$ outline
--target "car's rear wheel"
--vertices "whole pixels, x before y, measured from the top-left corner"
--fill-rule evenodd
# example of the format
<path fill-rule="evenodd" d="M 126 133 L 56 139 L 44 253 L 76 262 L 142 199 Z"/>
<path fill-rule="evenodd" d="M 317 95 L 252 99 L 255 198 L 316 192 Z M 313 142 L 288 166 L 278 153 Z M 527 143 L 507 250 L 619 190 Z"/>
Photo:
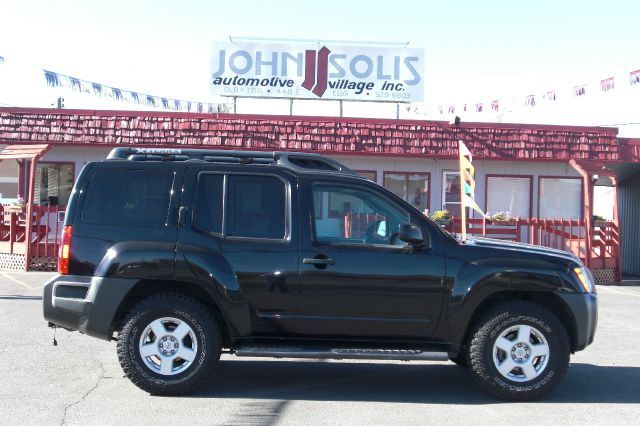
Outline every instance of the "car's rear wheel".
<path fill-rule="evenodd" d="M 130 311 L 119 333 L 117 349 L 121 367 L 129 379 L 138 387 L 153 394 L 162 395 L 174 395 L 192 392 L 205 382 L 211 373 L 220 356 L 221 348 L 220 332 L 215 320 L 206 307 L 199 302 L 187 296 L 177 293 L 163 293 L 142 300 Z"/>
<path fill-rule="evenodd" d="M 483 388 L 500 399 L 511 401 L 525 401 L 539 398 L 545 395 L 558 385 L 563 378 L 568 367 L 570 353 L 569 340 L 565 328 L 555 315 L 545 308 L 532 302 L 522 301 L 515 301 L 502 304 L 487 312 L 478 322 L 471 336 L 469 351 L 469 357 L 472 374 Z"/>

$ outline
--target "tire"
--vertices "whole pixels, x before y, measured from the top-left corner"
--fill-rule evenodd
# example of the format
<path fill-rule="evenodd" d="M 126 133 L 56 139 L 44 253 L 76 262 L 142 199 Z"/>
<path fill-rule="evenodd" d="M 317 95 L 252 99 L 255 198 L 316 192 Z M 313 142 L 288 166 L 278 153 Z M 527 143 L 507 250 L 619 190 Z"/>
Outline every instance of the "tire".
<path fill-rule="evenodd" d="M 141 389 L 155 395 L 180 395 L 193 392 L 207 381 L 219 359 L 221 351 L 221 340 L 219 327 L 210 312 L 203 304 L 188 296 L 178 293 L 163 293 L 143 299 L 129 312 L 118 335 L 117 352 L 121 367 L 128 378 Z"/>
<path fill-rule="evenodd" d="M 478 322 L 471 335 L 469 349 L 470 370 L 473 376 L 482 388 L 497 398 L 508 401 L 525 401 L 537 399 L 546 395 L 561 382 L 568 368 L 570 353 L 569 340 L 564 326 L 552 312 L 542 306 L 526 301 L 514 301 L 499 305 L 486 313 Z"/>

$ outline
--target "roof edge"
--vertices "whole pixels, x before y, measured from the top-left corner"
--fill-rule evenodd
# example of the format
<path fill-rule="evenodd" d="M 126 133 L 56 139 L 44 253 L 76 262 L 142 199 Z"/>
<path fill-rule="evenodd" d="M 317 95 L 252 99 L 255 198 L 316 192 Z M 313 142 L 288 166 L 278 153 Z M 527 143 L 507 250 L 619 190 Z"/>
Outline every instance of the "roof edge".
<path fill-rule="evenodd" d="M 88 109 L 64 109 L 20 107 L 0 107 L 0 113 L 25 114 L 41 114 L 67 116 L 74 115 L 81 115 L 139 117 L 196 118 L 241 119 L 250 120 L 305 121 L 327 121 L 339 123 L 348 123 L 361 124 L 365 123 L 378 124 L 432 125 L 453 129 L 458 128 L 487 128 L 511 130 L 538 130 L 590 132 L 617 135 L 618 127 L 580 126 L 574 126 L 539 124 L 503 123 L 479 122 L 463 122 L 458 126 L 451 125 L 448 121 L 430 120 L 374 118 L 353 117 L 313 116 L 283 115 L 249 114 L 215 114 L 165 111 L 100 110 Z"/>

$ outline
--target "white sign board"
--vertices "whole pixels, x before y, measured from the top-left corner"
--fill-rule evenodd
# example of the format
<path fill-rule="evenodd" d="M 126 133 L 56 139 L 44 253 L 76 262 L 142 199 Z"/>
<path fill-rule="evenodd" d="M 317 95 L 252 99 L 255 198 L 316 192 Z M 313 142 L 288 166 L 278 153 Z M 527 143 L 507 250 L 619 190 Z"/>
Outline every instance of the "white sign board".
<path fill-rule="evenodd" d="M 244 42 L 221 42 L 214 44 L 211 65 L 210 85 L 212 94 L 235 97 L 258 97 L 371 101 L 412 102 L 424 101 L 424 50 L 415 48 L 376 46 L 313 44 L 283 44 Z"/>

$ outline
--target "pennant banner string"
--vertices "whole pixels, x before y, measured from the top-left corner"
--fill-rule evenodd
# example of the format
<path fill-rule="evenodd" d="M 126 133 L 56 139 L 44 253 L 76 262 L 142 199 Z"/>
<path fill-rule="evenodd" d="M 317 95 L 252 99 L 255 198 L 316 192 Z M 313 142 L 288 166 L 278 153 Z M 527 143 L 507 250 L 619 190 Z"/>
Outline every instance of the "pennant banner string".
<path fill-rule="evenodd" d="M 117 101 L 122 101 L 157 108 L 168 110 L 204 113 L 212 113 L 231 112 L 232 109 L 230 105 L 225 103 L 215 103 L 195 102 L 143 94 L 84 80 L 63 74 L 48 70 L 43 70 L 44 76 L 46 83 L 49 87 L 63 87 L 75 92 L 93 95 L 99 97 L 108 97 Z"/>
<path fill-rule="evenodd" d="M 133 103 L 167 110 L 210 113 L 233 112 L 233 107 L 228 103 L 197 102 L 150 95 L 123 89 L 85 80 L 48 70 L 42 70 L 47 85 L 51 87 L 63 87 L 78 93 L 88 94 L 99 97 L 107 97 L 117 101 Z M 473 111 L 475 104 L 475 112 L 483 114 L 490 113 L 499 114 L 505 109 L 500 107 L 501 100 L 492 100 L 494 101 L 441 105 L 437 106 L 436 111 L 441 115 L 447 114 L 451 115 L 461 112 Z M 595 82 L 594 86 L 584 84 L 573 86 L 573 98 L 587 97 L 596 92 L 591 88 L 600 85 L 600 92 L 607 93 L 618 90 L 620 84 L 616 84 L 615 77 L 608 77 Z M 556 90 L 549 90 L 540 95 L 528 95 L 524 97 L 524 106 L 528 108 L 535 108 L 541 103 L 537 101 L 541 99 L 547 103 L 557 101 Z M 629 73 L 629 87 L 635 89 L 640 86 L 640 68 Z M 407 105 L 407 111 L 419 115 L 425 115 L 434 107 Z M 6 58 L 0 55 L 0 65 L 6 64 Z M 491 107 L 485 108 L 485 104 Z"/>

